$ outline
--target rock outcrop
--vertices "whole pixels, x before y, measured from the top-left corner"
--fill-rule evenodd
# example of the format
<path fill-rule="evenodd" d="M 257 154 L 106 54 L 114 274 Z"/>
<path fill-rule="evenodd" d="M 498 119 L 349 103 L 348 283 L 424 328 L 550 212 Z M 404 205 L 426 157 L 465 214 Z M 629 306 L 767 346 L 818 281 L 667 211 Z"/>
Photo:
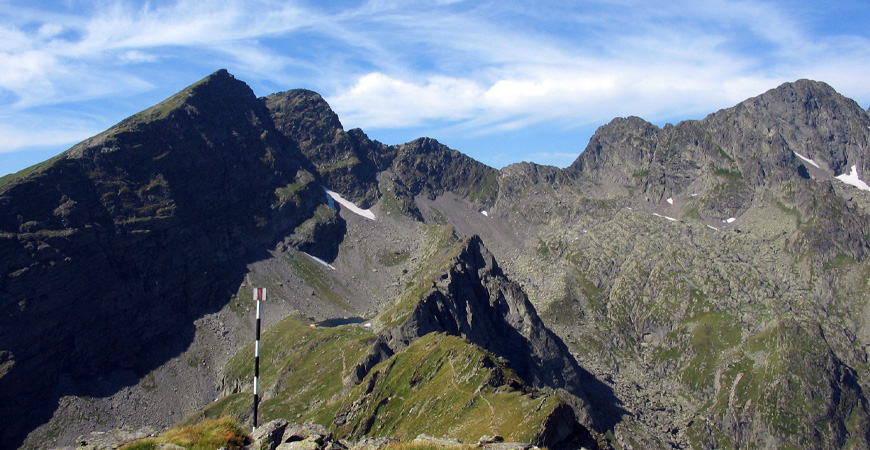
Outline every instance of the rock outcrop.
<path fill-rule="evenodd" d="M 519 284 L 507 278 L 479 237 L 475 236 L 460 242 L 458 253 L 447 265 L 448 269 L 438 276 L 401 323 L 382 332 L 366 359 L 357 368 L 358 377 L 366 372 L 378 362 L 393 354 L 401 351 L 417 339 L 430 333 L 439 332 L 462 337 L 503 359 L 523 380 L 534 386 L 565 390 L 576 398 L 576 409 L 581 422 L 602 431 L 619 418 L 620 411 L 615 398 L 606 386 L 578 365 L 565 344 L 543 324 Z"/>

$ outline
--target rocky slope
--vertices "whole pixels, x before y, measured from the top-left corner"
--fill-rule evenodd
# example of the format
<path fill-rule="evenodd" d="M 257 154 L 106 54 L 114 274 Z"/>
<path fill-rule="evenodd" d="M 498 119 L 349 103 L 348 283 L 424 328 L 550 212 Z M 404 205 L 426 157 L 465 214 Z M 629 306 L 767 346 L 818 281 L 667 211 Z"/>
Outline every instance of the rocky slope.
<path fill-rule="evenodd" d="M 449 404 L 425 403 L 427 409 L 375 409 L 411 380 L 405 369 L 422 363 L 410 354 L 421 339 L 446 352 L 426 374 L 433 380 L 453 376 L 443 370 L 461 352 L 471 380 L 510 368 L 526 388 L 516 390 L 511 409 L 525 418 L 523 394 L 562 389 L 553 411 L 570 403 L 586 430 L 617 448 L 845 448 L 870 446 L 868 403 L 868 247 L 870 192 L 861 189 L 870 143 L 869 113 L 825 84 L 800 79 L 702 119 L 659 128 L 638 118 L 620 118 L 600 128 L 574 164 L 565 169 L 522 163 L 497 171 L 427 138 L 392 147 L 371 140 L 360 130 L 346 131 L 320 95 L 300 89 L 257 99 L 245 85 L 222 71 L 39 166 L 0 181 L 0 396 L 3 448 L 40 447 L 126 420 L 164 427 L 210 404 L 201 414 L 249 412 L 247 350 L 233 357 L 251 335 L 251 284 L 269 287 L 266 324 L 280 346 L 266 359 L 282 363 L 264 370 L 264 413 L 289 418 L 307 414 L 351 434 L 380 429 L 414 431 L 388 417 L 438 413 Z M 327 319 L 373 324 L 377 334 L 362 327 L 310 328 L 306 324 Z M 330 209 L 323 185 L 357 204 Z M 509 380 L 477 396 L 492 401 Z M 428 332 L 445 332 L 468 341 L 433 337 Z M 32 404 L 25 414 L 8 405 Z M 478 393 L 477 380 L 461 389 Z"/>

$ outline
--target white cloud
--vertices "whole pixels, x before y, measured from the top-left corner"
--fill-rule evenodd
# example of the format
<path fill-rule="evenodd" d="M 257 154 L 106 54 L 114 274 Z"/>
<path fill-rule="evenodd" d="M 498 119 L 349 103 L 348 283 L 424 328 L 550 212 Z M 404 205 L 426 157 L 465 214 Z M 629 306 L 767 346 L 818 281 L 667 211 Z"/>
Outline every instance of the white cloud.
<path fill-rule="evenodd" d="M 362 76 L 354 86 L 344 93 L 329 99 L 333 108 L 342 113 L 343 120 L 350 122 L 363 122 L 373 127 L 404 127 L 413 126 L 432 119 L 453 121 L 471 118 L 480 107 L 484 92 L 480 85 L 472 80 L 443 77 L 433 77 L 421 83 L 399 80 L 378 72 Z"/>
<path fill-rule="evenodd" d="M 668 7 L 635 5 L 583 23 L 591 25 L 591 42 L 502 27 L 482 16 L 449 14 L 435 18 L 412 12 L 377 19 L 397 28 L 405 40 L 428 51 L 427 56 L 440 58 L 433 66 L 462 66 L 457 60 L 473 60 L 476 68 L 449 77 L 450 83 L 433 82 L 437 68 L 407 74 L 377 71 L 359 75 L 357 80 L 328 98 L 339 115 L 351 125 L 365 128 L 418 126 L 429 121 L 464 121 L 477 132 L 494 132 L 515 129 L 546 121 L 567 125 L 605 123 L 615 116 L 638 115 L 653 121 L 699 117 L 759 94 L 780 84 L 817 73 L 833 84 L 849 87 L 845 94 L 870 96 L 863 74 L 843 68 L 866 68 L 870 46 L 862 37 L 846 46 L 840 36 L 827 43 L 805 36 L 800 21 L 770 3 L 713 1 L 678 2 Z"/>
<path fill-rule="evenodd" d="M 101 130 L 91 122 L 76 120 L 63 120 L 59 122 L 45 119 L 44 117 L 28 116 L 21 117 L 0 117 L 0 136 L 4 136 L 0 141 L 0 153 L 17 151 L 31 147 L 60 146 L 67 145 L 72 142 L 78 142 L 96 134 Z M 15 171 L 8 168 L 8 172 Z"/>
<path fill-rule="evenodd" d="M 75 3 L 49 11 L 0 3 L 0 106 L 8 111 L 31 114 L 40 105 L 65 105 L 58 117 L 89 99 L 106 99 L 104 103 L 153 89 L 156 83 L 147 74 L 176 72 L 183 60 L 186 75 L 202 67 L 203 75 L 224 66 L 242 79 L 281 89 L 304 87 L 321 91 L 347 126 L 370 128 L 428 127 L 468 137 L 517 129 L 543 123 L 566 128 L 606 123 L 615 116 L 638 115 L 654 122 L 686 118 L 697 118 L 789 81 L 804 77 L 825 80 L 846 96 L 869 99 L 870 43 L 868 36 L 824 35 L 812 26 L 816 11 L 774 2 L 707 0 L 650 4 L 616 0 L 589 1 L 581 5 L 542 1 L 529 6 L 511 1 L 490 3 L 431 0 L 422 6 L 394 0 L 371 0 L 358 7 L 304 6 L 293 2 L 224 0 L 180 0 L 139 4 L 122 0 L 107 0 L 97 5 Z M 1 130 L 22 144 L 6 144 L 4 148 L 21 148 L 29 130 L 19 122 L 4 122 Z M 557 159 L 542 152 L 538 157 Z"/>

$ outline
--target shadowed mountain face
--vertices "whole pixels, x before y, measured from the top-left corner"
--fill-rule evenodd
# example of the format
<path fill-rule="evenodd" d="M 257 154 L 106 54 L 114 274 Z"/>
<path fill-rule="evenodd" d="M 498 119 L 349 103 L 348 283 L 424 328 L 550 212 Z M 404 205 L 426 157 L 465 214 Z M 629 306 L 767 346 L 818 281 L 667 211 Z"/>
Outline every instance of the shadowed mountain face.
<path fill-rule="evenodd" d="M 314 207 L 323 202 L 323 190 L 312 176 L 304 177 L 304 163 L 295 145 L 274 131 L 266 108 L 245 85 L 222 70 L 164 102 L 69 150 L 41 171 L 4 187 L 0 199 L 0 248 L 3 277 L 0 281 L 0 341 L 6 360 L 0 386 L 0 421 L 4 422 L 3 448 L 14 448 L 26 432 L 49 418 L 55 401 L 62 395 L 100 396 L 133 382 L 187 347 L 193 337 L 193 319 L 223 306 L 241 282 L 247 261 L 265 257 L 264 249 L 313 214 Z M 295 191 L 286 197 L 281 189 Z"/>
<path fill-rule="evenodd" d="M 37 167 L 0 180 L 0 424 L 0 447 L 41 446 L 35 435 L 61 435 L 56 444 L 68 444 L 75 431 L 58 432 L 70 423 L 92 428 L 57 405 L 62 398 L 105 399 L 137 387 L 149 405 L 130 407 L 180 415 L 204 406 L 211 398 L 178 410 L 162 405 L 171 392 L 197 389 L 183 380 L 203 371 L 197 364 L 166 367 L 172 359 L 205 360 L 210 352 L 235 353 L 242 338 L 230 340 L 232 348 L 215 349 L 202 345 L 202 317 L 245 311 L 245 276 L 269 285 L 283 314 L 324 318 L 318 305 L 372 319 L 379 337 L 348 342 L 363 359 L 344 361 L 351 347 L 336 347 L 348 376 L 336 389 L 361 395 L 341 408 L 367 402 L 365 390 L 352 384 L 390 371 L 374 364 L 417 361 L 401 352 L 430 332 L 447 332 L 489 352 L 532 387 L 565 389 L 583 426 L 560 429 L 593 430 L 596 445 L 626 448 L 845 448 L 870 446 L 868 301 L 870 193 L 860 188 L 870 156 L 870 115 L 823 83 L 805 80 L 789 83 L 700 120 L 659 128 L 637 117 L 619 118 L 600 128 L 572 166 L 562 169 L 525 163 L 494 170 L 427 137 L 392 147 L 371 140 L 359 129 L 347 131 L 319 94 L 299 89 L 258 99 L 244 83 L 222 70 Z M 375 220 L 327 207 L 325 187 L 374 212 Z M 179 371 L 174 385 L 145 388 L 161 370 Z M 393 395 L 383 379 L 370 382 L 386 402 Z M 477 236 L 447 245 L 451 233 Z M 361 410 L 360 420 L 376 420 L 377 414 Z M 214 332 L 243 336 L 242 328 Z M 273 391 L 292 395 L 278 382 Z M 224 367 L 209 372 L 216 381 Z"/>

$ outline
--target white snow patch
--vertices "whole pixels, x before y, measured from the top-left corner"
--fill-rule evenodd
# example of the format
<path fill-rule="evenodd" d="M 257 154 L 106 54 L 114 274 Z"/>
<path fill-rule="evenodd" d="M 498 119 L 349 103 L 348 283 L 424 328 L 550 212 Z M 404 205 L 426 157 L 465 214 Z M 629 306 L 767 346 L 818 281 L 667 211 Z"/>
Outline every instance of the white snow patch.
<path fill-rule="evenodd" d="M 486 210 L 482 210 L 481 213 L 482 215 L 483 213 L 483 215 L 488 217 L 488 212 Z"/>
<path fill-rule="evenodd" d="M 352 202 L 343 198 L 341 195 L 324 187 L 324 189 L 331 200 L 328 200 L 331 207 L 335 208 L 333 201 L 337 202 L 351 211 L 356 214 L 371 220 L 376 220 L 374 213 L 369 209 L 363 209 L 359 207 Z"/>
<path fill-rule="evenodd" d="M 667 202 L 672 205 L 674 204 L 674 202 L 673 198 L 669 198 L 668 197 Z"/>
<path fill-rule="evenodd" d="M 372 326 L 373 325 L 369 322 L 368 322 L 364 324 L 363 323 L 363 327 L 367 328 L 371 328 Z"/>
<path fill-rule="evenodd" d="M 336 268 L 330 264 L 321 259 L 314 256 L 305 252 L 301 252 L 310 258 L 321 264 L 326 267 L 332 270 L 336 270 Z"/>
<path fill-rule="evenodd" d="M 664 218 L 671 221 L 677 221 L 677 219 L 670 217 L 661 215 L 657 213 L 651 213 L 655 216 Z"/>
<path fill-rule="evenodd" d="M 736 221 L 736 218 L 732 217 L 731 218 L 725 219 L 721 222 L 725 223 L 729 223 L 728 224 L 735 222 L 733 221 Z"/>
<path fill-rule="evenodd" d="M 693 197 L 697 197 L 699 194 L 697 193 L 695 193 L 690 195 Z"/>
<path fill-rule="evenodd" d="M 864 181 L 860 180 L 858 174 L 856 165 L 852 165 L 851 170 L 849 174 L 844 174 L 834 177 L 837 179 L 845 183 L 866 191 L 870 191 L 870 187 Z"/>
<path fill-rule="evenodd" d="M 707 225 L 707 227 L 716 231 L 719 231 L 719 229 L 710 225 Z"/>
<path fill-rule="evenodd" d="M 821 168 L 820 167 L 815 161 L 800 154 L 794 151 L 792 152 L 799 158 L 813 166 L 817 168 Z"/>

